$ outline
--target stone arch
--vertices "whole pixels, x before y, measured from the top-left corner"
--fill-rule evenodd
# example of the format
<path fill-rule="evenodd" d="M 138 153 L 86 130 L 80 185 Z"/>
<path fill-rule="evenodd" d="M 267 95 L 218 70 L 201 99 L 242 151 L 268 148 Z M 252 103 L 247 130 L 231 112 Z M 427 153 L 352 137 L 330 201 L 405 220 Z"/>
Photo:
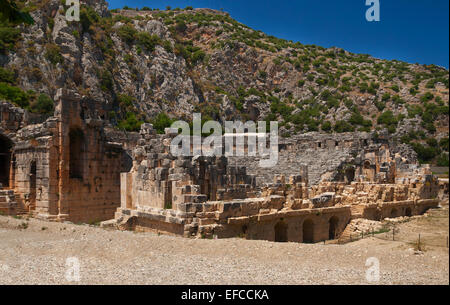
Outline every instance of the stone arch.
<path fill-rule="evenodd" d="M 396 208 L 393 208 L 391 211 L 390 217 L 393 218 L 397 217 L 398 216 L 398 212 Z"/>
<path fill-rule="evenodd" d="M 347 167 L 345 170 L 345 177 L 346 183 L 350 184 L 350 183 L 354 181 L 355 175 L 355 171 L 354 167 Z"/>
<path fill-rule="evenodd" d="M 337 216 L 332 216 L 329 221 L 329 239 L 332 240 L 336 239 L 338 232 L 337 233 L 338 229 L 339 219 Z"/>
<path fill-rule="evenodd" d="M 412 211 L 410 207 L 407 207 L 405 210 L 405 216 L 410 217 L 412 216 Z"/>
<path fill-rule="evenodd" d="M 303 243 L 313 243 L 314 241 L 314 222 L 310 219 L 306 219 L 303 223 Z"/>
<path fill-rule="evenodd" d="M 72 128 L 69 133 L 69 147 L 70 151 L 69 164 L 69 177 L 72 178 L 83 179 L 84 163 L 84 134 L 82 130 L 78 128 Z"/>
<path fill-rule="evenodd" d="M 275 236 L 275 242 L 287 242 L 288 240 L 287 232 L 288 226 L 283 220 L 281 220 L 274 226 Z"/>
<path fill-rule="evenodd" d="M 33 160 L 30 164 L 29 179 L 29 195 L 30 205 L 34 205 L 36 201 L 36 197 L 37 191 L 36 193 L 37 183 L 37 168 L 36 161 Z"/>
<path fill-rule="evenodd" d="M 0 184 L 1 184 L 5 187 L 9 187 L 9 183 L 11 163 L 11 159 L 13 143 L 8 137 L 1 134 L 0 135 Z"/>

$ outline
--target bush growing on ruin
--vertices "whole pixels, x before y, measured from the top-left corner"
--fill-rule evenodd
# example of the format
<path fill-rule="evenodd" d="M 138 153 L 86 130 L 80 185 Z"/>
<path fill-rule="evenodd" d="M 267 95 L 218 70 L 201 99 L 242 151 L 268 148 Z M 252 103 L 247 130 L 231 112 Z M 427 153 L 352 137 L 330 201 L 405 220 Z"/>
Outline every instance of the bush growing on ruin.
<path fill-rule="evenodd" d="M 2 82 L 0 82 L 0 98 L 2 98 L 13 103 L 14 104 L 22 108 L 25 108 L 29 106 L 30 95 L 29 93 L 24 91 L 18 87 L 10 85 L 10 84 Z"/>
<path fill-rule="evenodd" d="M 327 133 L 331 131 L 332 129 L 332 127 L 331 122 L 327 121 L 324 121 L 321 126 L 321 130 L 327 132 Z"/>
<path fill-rule="evenodd" d="M 154 128 L 159 134 L 163 134 L 165 132 L 165 128 L 166 128 L 170 127 L 174 120 L 170 119 L 167 114 L 163 113 L 159 113 L 153 120 L 152 123 Z"/>
<path fill-rule="evenodd" d="M 30 108 L 31 112 L 35 113 L 51 115 L 53 113 L 54 109 L 54 103 L 53 101 L 48 95 L 44 94 L 40 94 L 37 100 L 33 102 L 30 104 Z"/>
<path fill-rule="evenodd" d="M 119 122 L 118 127 L 127 131 L 139 131 L 141 126 L 143 123 L 143 121 L 139 121 L 136 117 L 135 113 L 129 112 L 127 112 L 126 117 L 126 119 Z"/>

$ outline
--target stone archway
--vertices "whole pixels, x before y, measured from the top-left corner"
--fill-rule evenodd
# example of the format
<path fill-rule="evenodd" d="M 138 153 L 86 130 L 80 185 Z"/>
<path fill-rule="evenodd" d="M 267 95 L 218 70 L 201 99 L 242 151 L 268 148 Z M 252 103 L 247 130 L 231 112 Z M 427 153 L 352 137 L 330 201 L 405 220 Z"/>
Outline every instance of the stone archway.
<path fill-rule="evenodd" d="M 337 235 L 338 224 L 339 222 L 339 218 L 335 216 L 334 216 L 330 218 L 329 223 L 329 239 L 332 240 L 336 239 Z"/>
<path fill-rule="evenodd" d="M 313 243 L 314 241 L 314 222 L 310 219 L 308 219 L 303 222 L 303 243 Z"/>
<path fill-rule="evenodd" d="M 345 171 L 345 181 L 347 184 L 351 184 L 352 181 L 353 183 L 355 176 L 355 168 L 351 167 L 347 167 Z"/>
<path fill-rule="evenodd" d="M 70 130 L 69 137 L 69 146 L 70 150 L 69 165 L 69 177 L 72 178 L 83 179 L 84 169 L 84 134 L 81 129 L 75 128 Z"/>
<path fill-rule="evenodd" d="M 37 168 L 36 161 L 32 161 L 30 165 L 29 182 L 29 203 L 30 207 L 34 207 L 36 203 L 36 199 L 37 189 L 36 191 L 37 185 Z"/>
<path fill-rule="evenodd" d="M 13 144 L 11 140 L 7 137 L 0 134 L 0 183 L 5 187 L 9 187 L 10 170 L 11 166 L 11 160 L 12 148 Z"/>
<path fill-rule="evenodd" d="M 397 209 L 393 208 L 391 211 L 391 213 L 390 218 L 394 218 L 398 216 L 398 212 Z"/>
<path fill-rule="evenodd" d="M 287 231 L 288 227 L 286 223 L 282 220 L 280 220 L 275 226 L 274 228 L 275 232 L 275 242 L 287 242 L 288 240 Z"/>
<path fill-rule="evenodd" d="M 412 211 L 410 207 L 407 207 L 405 210 L 405 216 L 410 217 L 412 216 Z"/>

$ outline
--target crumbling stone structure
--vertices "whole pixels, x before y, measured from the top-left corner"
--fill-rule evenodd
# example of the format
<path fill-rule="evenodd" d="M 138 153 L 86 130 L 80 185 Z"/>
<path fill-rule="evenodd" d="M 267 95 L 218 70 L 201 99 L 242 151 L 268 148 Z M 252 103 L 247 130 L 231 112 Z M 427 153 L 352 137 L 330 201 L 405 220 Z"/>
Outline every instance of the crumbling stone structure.
<path fill-rule="evenodd" d="M 130 172 L 121 174 L 121 206 L 117 211 L 114 220 L 104 222 L 102 226 L 116 226 L 122 229 L 144 231 L 153 231 L 190 237 L 194 236 L 223 238 L 240 236 L 250 239 L 262 239 L 274 241 L 313 242 L 338 238 L 352 218 L 365 218 L 379 220 L 388 217 L 419 215 L 427 209 L 438 205 L 437 194 L 439 189 L 437 180 L 425 170 L 410 173 L 411 177 L 401 176 L 397 177 L 396 160 L 391 158 L 388 144 L 366 145 L 341 176 L 338 172 L 318 184 L 309 185 L 308 165 L 300 164 L 296 167 L 297 175 L 275 175 L 271 183 L 257 183 L 257 176 L 247 174 L 245 166 L 233 165 L 226 157 L 175 157 L 170 154 L 170 142 L 175 135 L 168 128 L 165 135 L 157 135 L 150 124 L 143 124 L 141 131 L 141 139 L 133 153 L 133 166 Z"/>
<path fill-rule="evenodd" d="M 1 123 L 0 132 L 0 213 L 10 215 L 28 213 L 40 218 L 57 221 L 94 222 L 106 220 L 102 225 L 140 231 L 153 231 L 189 237 L 221 238 L 238 237 L 276 241 L 315 242 L 337 238 L 343 234 L 351 220 L 360 218 L 374 220 L 394 217 L 418 215 L 439 204 L 438 197 L 448 189 L 448 185 L 436 179 L 428 168 L 419 167 L 407 148 L 393 145 L 383 136 L 375 138 L 368 133 L 350 133 L 337 136 L 312 133 L 283 140 L 278 145 L 279 157 L 277 166 L 269 169 L 260 167 L 258 157 L 238 157 L 172 156 L 169 145 L 178 132 L 168 128 L 165 135 L 158 135 L 151 124 L 143 124 L 139 134 L 119 131 L 106 126 L 94 103 L 71 92 L 59 90 L 54 116 L 47 118 L 32 117 L 26 112 L 7 103 L 0 104 Z"/>
<path fill-rule="evenodd" d="M 122 148 L 122 144 L 110 141 L 105 135 L 103 121 L 94 117 L 90 103 L 74 93 L 60 90 L 54 115 L 41 124 L 32 124 L 17 130 L 12 139 L 3 134 L 0 139 L 8 145 L 6 151 L 9 167 L 8 172 L 2 171 L 3 185 L 9 188 L 8 193 L 14 192 L 14 201 L 8 200 L 10 207 L 7 213 L 13 213 L 18 211 L 30 213 L 39 218 L 62 221 L 67 220 L 74 222 L 96 222 L 112 218 L 116 209 L 120 203 L 120 172 L 127 171 L 131 162 Z"/>

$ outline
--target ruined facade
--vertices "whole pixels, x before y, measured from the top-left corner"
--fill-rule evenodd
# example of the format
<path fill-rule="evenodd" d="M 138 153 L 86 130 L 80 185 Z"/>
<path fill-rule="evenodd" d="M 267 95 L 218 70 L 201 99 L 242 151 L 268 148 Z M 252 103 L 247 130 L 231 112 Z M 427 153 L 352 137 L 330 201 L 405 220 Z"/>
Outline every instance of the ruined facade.
<path fill-rule="evenodd" d="M 246 167 L 234 164 L 224 157 L 184 156 L 175 158 L 170 152 L 170 142 L 175 135 L 168 129 L 166 135 L 157 135 L 150 124 L 143 124 L 141 131 L 141 139 L 133 154 L 133 166 L 130 172 L 121 174 L 121 205 L 114 220 L 103 223 L 104 226 L 117 226 L 122 229 L 160 232 L 189 237 L 193 236 L 222 238 L 239 236 L 251 239 L 261 239 L 274 241 L 315 242 L 337 238 L 345 229 L 350 220 L 356 218 L 366 218 L 376 220 L 391 217 L 418 215 L 438 204 L 437 194 L 439 190 L 437 179 L 424 169 L 418 169 L 414 172 L 397 173 L 397 162 L 404 164 L 403 160 L 394 160 L 386 143 L 364 143 L 366 148 L 361 148 L 350 166 L 349 160 L 341 160 L 334 174 L 314 185 L 309 185 L 308 165 L 296 164 L 293 168 L 297 175 L 275 175 L 271 183 L 257 183 L 257 175 L 248 175 Z"/>
<path fill-rule="evenodd" d="M 96 222 L 112 218 L 120 202 L 120 172 L 128 170 L 126 163 L 130 163 L 120 143 L 111 142 L 105 135 L 103 122 L 93 116 L 89 108 L 89 102 L 70 92 L 65 92 L 61 90 L 58 99 L 54 115 L 42 123 L 28 125 L 12 133 L 1 135 L 2 145 L 4 152 L 2 156 L 2 183 L 9 194 L 13 192 L 13 196 L 8 197 L 3 208 L 8 214 L 21 213 L 29 213 L 39 218 L 62 221 L 67 220 L 74 222 Z"/>
<path fill-rule="evenodd" d="M 7 103 L 0 104 L 1 123 L 0 130 L 0 212 L 4 214 L 29 214 L 46 220 L 81 222 L 89 223 L 103 221 L 102 225 L 130 230 L 159 232 L 188 237 L 222 238 L 241 237 L 274 241 L 315 242 L 337 238 L 342 235 L 351 220 L 361 218 L 375 220 L 403 216 L 418 215 L 439 204 L 438 192 L 444 194 L 447 189 L 427 168 L 420 167 L 405 148 L 398 148 L 382 136 L 375 138 L 367 133 L 351 133 L 336 135 L 311 133 L 282 140 L 278 145 L 278 164 L 271 168 L 259 167 L 259 157 L 239 157 L 173 156 L 170 152 L 170 143 L 178 133 L 169 128 L 164 135 L 158 135 L 151 124 L 142 124 L 140 134 L 122 132 L 106 126 L 92 102 L 71 92 L 60 90 L 54 115 L 47 118 L 33 117 L 28 113 Z"/>

